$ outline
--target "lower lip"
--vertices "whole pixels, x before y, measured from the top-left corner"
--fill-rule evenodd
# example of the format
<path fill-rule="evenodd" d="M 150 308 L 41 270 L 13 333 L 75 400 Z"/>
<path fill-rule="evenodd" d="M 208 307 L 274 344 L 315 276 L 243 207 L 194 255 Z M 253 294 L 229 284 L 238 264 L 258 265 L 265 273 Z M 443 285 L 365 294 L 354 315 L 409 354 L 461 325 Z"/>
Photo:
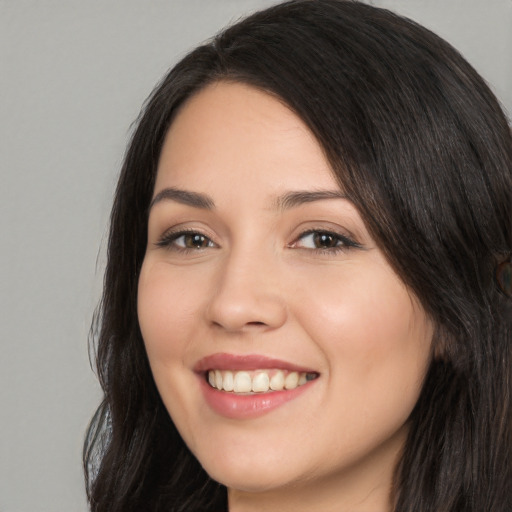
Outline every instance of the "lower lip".
<path fill-rule="evenodd" d="M 298 397 L 313 385 L 316 379 L 300 386 L 292 390 L 275 391 L 264 393 L 241 395 L 229 392 L 220 391 L 210 386 L 202 376 L 201 381 L 202 391 L 208 405 L 218 414 L 228 418 L 237 419 L 241 419 L 254 418 L 265 414 L 293 400 Z"/>

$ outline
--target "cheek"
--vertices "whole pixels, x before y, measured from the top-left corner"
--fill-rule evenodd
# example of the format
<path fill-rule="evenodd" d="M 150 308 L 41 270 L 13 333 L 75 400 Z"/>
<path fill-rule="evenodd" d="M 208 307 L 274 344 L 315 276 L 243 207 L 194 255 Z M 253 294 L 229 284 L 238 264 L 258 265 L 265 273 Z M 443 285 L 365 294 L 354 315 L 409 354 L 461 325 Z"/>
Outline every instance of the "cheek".
<path fill-rule="evenodd" d="M 198 306 L 201 300 L 201 290 L 197 283 L 188 282 L 176 272 L 170 272 L 168 264 L 161 262 L 151 263 L 151 261 L 145 261 L 142 267 L 138 285 L 138 302 L 137 306 L 139 323 L 148 355 L 153 366 L 155 357 L 162 363 L 167 358 L 180 358 L 182 349 L 190 335 L 193 328 L 197 323 L 197 314 Z"/>
<path fill-rule="evenodd" d="M 355 268 L 353 272 L 347 272 L 343 280 L 339 279 L 339 286 L 334 287 L 326 280 L 316 277 L 315 284 L 297 301 L 298 315 L 309 335 L 323 352 L 328 363 L 328 375 L 333 402 L 340 396 L 349 410 L 362 412 L 366 421 L 387 422 L 391 429 L 405 422 L 418 398 L 423 380 L 431 358 L 432 327 L 423 310 L 398 279 L 390 272 L 368 272 L 359 275 Z"/>
<path fill-rule="evenodd" d="M 194 346 L 194 339 L 197 339 L 198 309 L 201 298 L 200 288 L 187 281 L 183 276 L 171 271 L 165 262 L 152 263 L 150 259 L 143 263 L 138 285 L 138 301 L 137 305 L 139 324 L 155 383 L 166 408 L 185 439 L 187 432 L 191 432 L 194 426 L 193 418 L 188 413 L 191 400 L 194 409 L 198 409 L 199 397 L 189 391 L 198 387 L 193 373 L 188 371 L 187 364 Z M 189 440 L 189 444 L 193 447 L 194 443 Z"/>
<path fill-rule="evenodd" d="M 380 361 L 384 354 L 394 355 L 400 357 L 403 351 L 410 353 L 423 352 L 431 334 L 430 323 L 418 302 L 397 277 L 389 270 L 378 267 L 364 272 L 348 264 L 338 277 L 328 270 L 304 278 L 308 285 L 297 289 L 290 295 L 297 298 L 295 305 L 298 317 L 309 326 L 309 333 L 312 338 L 321 338 L 321 343 L 325 350 L 334 353 L 349 351 L 355 358 L 359 353 L 361 360 L 370 363 Z"/>

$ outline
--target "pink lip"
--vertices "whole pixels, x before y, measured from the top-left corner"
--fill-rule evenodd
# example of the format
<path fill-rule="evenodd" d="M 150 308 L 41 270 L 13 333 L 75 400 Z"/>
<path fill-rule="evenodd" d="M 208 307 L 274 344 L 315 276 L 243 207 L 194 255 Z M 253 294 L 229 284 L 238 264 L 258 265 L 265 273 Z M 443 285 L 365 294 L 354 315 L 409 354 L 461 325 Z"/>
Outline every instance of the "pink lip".
<path fill-rule="evenodd" d="M 199 360 L 194 367 L 194 372 L 205 372 L 212 369 L 227 370 L 244 370 L 248 371 L 262 369 L 282 369 L 290 371 L 305 372 L 314 372 L 315 370 L 297 365 L 281 360 L 260 355 L 251 354 L 245 355 L 239 355 L 224 353 L 216 353 Z"/>
<path fill-rule="evenodd" d="M 206 401 L 210 408 L 220 415 L 228 418 L 237 419 L 246 419 L 258 417 L 298 397 L 312 386 L 317 380 L 311 381 L 292 390 L 282 391 L 274 391 L 266 393 L 242 395 L 220 391 L 211 387 L 205 379 L 201 379 L 201 389 Z"/>
<path fill-rule="evenodd" d="M 236 355 L 224 353 L 217 353 L 202 359 L 194 366 L 194 371 L 198 374 L 201 390 L 208 406 L 219 415 L 233 419 L 249 419 L 263 415 L 297 398 L 313 386 L 316 379 L 292 390 L 274 391 L 263 393 L 240 395 L 233 393 L 221 391 L 211 387 L 206 381 L 205 374 L 210 369 L 230 370 L 284 369 L 289 371 L 308 372 L 314 371 L 312 370 L 281 360 L 258 355 Z"/>

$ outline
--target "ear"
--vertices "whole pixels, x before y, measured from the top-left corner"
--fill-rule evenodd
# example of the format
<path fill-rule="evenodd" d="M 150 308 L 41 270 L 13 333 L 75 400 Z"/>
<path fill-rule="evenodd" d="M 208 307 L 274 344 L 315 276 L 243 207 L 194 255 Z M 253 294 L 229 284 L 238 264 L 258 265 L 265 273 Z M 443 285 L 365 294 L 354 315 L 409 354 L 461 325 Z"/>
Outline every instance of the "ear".
<path fill-rule="evenodd" d="M 434 361 L 440 361 L 447 362 L 451 359 L 449 355 L 450 349 L 450 339 L 451 337 L 446 328 L 436 322 L 432 339 L 432 353 Z"/>

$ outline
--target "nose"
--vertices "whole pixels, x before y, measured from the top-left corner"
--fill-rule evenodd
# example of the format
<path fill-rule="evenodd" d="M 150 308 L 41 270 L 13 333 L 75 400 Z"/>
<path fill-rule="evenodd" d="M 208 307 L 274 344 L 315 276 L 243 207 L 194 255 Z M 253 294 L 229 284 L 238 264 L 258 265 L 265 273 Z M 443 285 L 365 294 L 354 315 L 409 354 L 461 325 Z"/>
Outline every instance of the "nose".
<path fill-rule="evenodd" d="M 287 315 L 287 310 L 281 283 L 279 277 L 278 265 L 272 256 L 264 256 L 256 253 L 248 254 L 242 250 L 229 254 L 218 271 L 214 289 L 208 304 L 207 313 L 209 322 L 227 331 L 235 332 L 239 331 L 276 329 L 285 323 Z"/>

